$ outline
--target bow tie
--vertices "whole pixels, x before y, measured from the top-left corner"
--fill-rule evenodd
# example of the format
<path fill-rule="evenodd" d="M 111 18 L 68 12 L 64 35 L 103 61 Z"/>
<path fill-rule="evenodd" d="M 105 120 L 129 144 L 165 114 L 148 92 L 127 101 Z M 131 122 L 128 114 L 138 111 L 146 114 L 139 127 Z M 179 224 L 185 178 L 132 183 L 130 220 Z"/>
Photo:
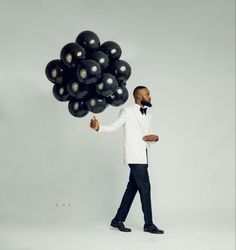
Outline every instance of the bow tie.
<path fill-rule="evenodd" d="M 141 115 L 145 114 L 146 116 L 147 108 L 144 108 L 140 107 L 140 112 L 143 114 Z"/>

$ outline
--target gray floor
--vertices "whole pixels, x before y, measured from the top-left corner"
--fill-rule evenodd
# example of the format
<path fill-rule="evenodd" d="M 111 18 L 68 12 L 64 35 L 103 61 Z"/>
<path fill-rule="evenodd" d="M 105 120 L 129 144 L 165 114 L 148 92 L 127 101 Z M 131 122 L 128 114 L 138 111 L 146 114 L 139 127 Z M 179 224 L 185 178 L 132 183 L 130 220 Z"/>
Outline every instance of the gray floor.
<path fill-rule="evenodd" d="M 163 218 L 159 222 L 158 226 L 166 231 L 164 235 L 153 235 L 142 231 L 142 225 L 140 223 L 126 221 L 126 225 L 133 229 L 131 233 L 123 233 L 111 228 L 108 222 L 100 220 L 87 223 L 83 222 L 79 224 L 67 222 L 48 225 L 41 223 L 35 225 L 17 224 L 12 221 L 7 223 L 1 224 L 0 245 L 0 250 L 76 250 L 114 250 L 119 249 L 152 250 L 156 249 L 165 250 L 235 250 L 235 242 L 234 233 L 235 231 L 234 218 L 225 217 L 220 219 L 215 217 L 197 218 Z"/>

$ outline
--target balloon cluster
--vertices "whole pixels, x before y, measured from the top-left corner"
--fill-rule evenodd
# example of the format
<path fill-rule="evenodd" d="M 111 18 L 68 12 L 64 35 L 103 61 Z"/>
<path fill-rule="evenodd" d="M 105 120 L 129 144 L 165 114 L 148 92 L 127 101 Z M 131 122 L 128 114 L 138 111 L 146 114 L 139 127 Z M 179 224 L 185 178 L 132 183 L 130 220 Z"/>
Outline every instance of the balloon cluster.
<path fill-rule="evenodd" d="M 64 102 L 69 101 L 68 108 L 70 113 L 76 117 L 83 117 L 90 112 L 97 113 L 103 112 L 109 105 L 114 106 L 119 106 L 123 104 L 128 100 L 129 94 L 126 86 L 126 82 L 129 78 L 131 74 L 131 66 L 125 61 L 120 59 L 122 51 L 119 45 L 115 42 L 111 41 L 107 41 L 101 44 L 98 36 L 93 31 L 82 31 L 77 37 L 75 41 L 67 44 L 61 49 L 60 55 L 60 59 L 56 59 L 49 62 L 45 68 L 45 72 L 48 79 L 54 84 L 53 89 L 53 94 L 57 100 Z"/>

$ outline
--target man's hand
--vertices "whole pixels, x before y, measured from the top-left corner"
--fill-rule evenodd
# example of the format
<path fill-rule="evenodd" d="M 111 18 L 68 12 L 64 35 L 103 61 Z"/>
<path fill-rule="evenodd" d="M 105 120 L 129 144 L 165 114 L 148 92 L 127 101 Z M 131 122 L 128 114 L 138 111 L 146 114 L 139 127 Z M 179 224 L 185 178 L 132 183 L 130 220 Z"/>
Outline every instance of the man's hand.
<path fill-rule="evenodd" d="M 99 129 L 99 123 L 95 116 L 94 115 L 90 122 L 90 127 L 95 130 L 98 131 Z"/>
<path fill-rule="evenodd" d="M 148 135 L 147 135 L 143 137 L 143 140 L 147 142 L 152 142 L 160 140 L 158 139 L 160 138 L 156 135 L 152 134 Z"/>

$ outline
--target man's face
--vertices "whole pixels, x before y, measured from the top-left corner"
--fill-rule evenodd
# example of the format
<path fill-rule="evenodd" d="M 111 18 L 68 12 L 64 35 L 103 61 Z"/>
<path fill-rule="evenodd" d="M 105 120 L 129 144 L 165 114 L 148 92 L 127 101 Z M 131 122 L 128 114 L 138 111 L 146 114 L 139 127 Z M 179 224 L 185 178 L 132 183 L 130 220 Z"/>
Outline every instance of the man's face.
<path fill-rule="evenodd" d="M 149 89 L 147 88 L 145 88 L 140 91 L 141 104 L 151 107 L 152 106 L 151 102 L 151 98 Z"/>

